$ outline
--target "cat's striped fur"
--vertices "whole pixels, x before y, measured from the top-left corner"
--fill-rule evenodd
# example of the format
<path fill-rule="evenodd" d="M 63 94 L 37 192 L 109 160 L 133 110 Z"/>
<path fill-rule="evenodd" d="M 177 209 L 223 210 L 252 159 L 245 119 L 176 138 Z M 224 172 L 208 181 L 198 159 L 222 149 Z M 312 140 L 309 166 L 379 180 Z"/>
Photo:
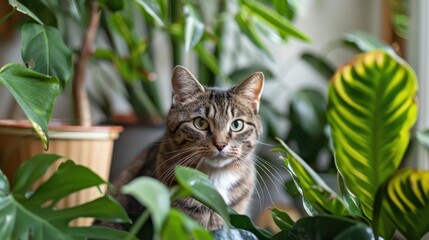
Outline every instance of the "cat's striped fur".
<path fill-rule="evenodd" d="M 262 131 L 262 124 L 258 113 L 259 104 L 264 80 L 263 73 L 255 73 L 250 76 L 239 85 L 227 90 L 203 87 L 186 68 L 179 66 L 174 69 L 172 80 L 173 94 L 171 107 L 167 119 L 167 129 L 163 138 L 148 151 L 143 152 L 140 163 L 136 160 L 133 166 L 129 166 L 128 170 L 134 177 L 138 177 L 143 161 L 151 170 L 153 176 L 170 186 L 174 184 L 174 169 L 177 164 L 193 167 L 207 174 L 228 205 L 240 213 L 246 212 L 254 188 L 255 176 L 255 166 L 252 155 Z M 200 203 L 192 199 L 188 198 L 174 202 L 173 206 L 178 208 L 199 222 L 206 228 L 210 230 L 218 229 L 223 226 L 223 221 L 219 216 Z M 128 173 L 123 173 L 120 186 L 134 178 Z"/>

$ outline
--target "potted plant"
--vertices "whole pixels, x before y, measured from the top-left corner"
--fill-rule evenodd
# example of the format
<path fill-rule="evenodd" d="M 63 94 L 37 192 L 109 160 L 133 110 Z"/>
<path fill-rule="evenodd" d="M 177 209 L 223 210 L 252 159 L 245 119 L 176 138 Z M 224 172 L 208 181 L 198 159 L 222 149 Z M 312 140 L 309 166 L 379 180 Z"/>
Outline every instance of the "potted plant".
<path fill-rule="evenodd" d="M 417 83 L 414 73 L 408 65 L 397 57 L 381 50 L 377 50 L 358 55 L 347 64 L 342 66 L 337 70 L 330 83 L 327 116 L 331 129 L 336 165 L 339 172 L 338 179 L 340 194 L 338 195 L 323 182 L 311 168 L 283 143 L 277 150 L 286 153 L 285 162 L 303 196 L 304 206 L 310 216 L 320 216 L 333 215 L 356 220 L 371 228 L 376 238 L 381 235 L 384 239 L 390 239 L 397 229 L 408 239 L 420 239 L 429 229 L 429 225 L 421 224 L 429 208 L 429 202 L 427 197 L 428 187 L 425 180 L 429 175 L 427 171 L 408 168 L 400 169 L 400 164 L 410 139 L 410 131 L 417 118 L 417 105 L 415 99 Z M 304 220 L 308 223 L 323 225 L 325 221 L 315 217 Z M 303 236 L 304 232 L 296 228 L 289 233 Z M 347 232 L 352 234 L 355 229 Z"/>
<path fill-rule="evenodd" d="M 122 130 L 120 126 L 92 126 L 88 100 L 86 94 L 85 81 L 87 77 L 86 66 L 89 60 L 94 39 L 98 26 L 100 15 L 98 2 L 91 0 L 88 22 L 84 22 L 84 16 L 79 16 L 82 24 L 84 33 L 82 43 L 79 47 L 79 53 L 75 60 L 75 65 L 73 69 L 72 52 L 69 46 L 65 44 L 58 28 L 46 25 L 39 17 L 46 17 L 46 13 L 52 16 L 52 12 L 39 10 L 34 12 L 18 1 L 9 1 L 12 13 L 18 11 L 29 16 L 36 23 L 27 23 L 22 26 L 22 57 L 27 67 L 14 63 L 3 66 L 0 71 L 0 83 L 8 88 L 26 115 L 29 121 L 2 120 L 0 128 L 0 166 L 7 176 L 12 179 L 20 163 L 28 159 L 35 154 L 43 151 L 52 152 L 74 159 L 79 163 L 92 168 L 105 179 L 109 176 L 110 165 L 113 142 Z M 52 122 L 48 125 L 56 97 L 69 85 L 72 85 L 76 124 L 65 123 L 57 121 Z M 86 192 L 69 197 L 65 204 L 69 206 L 94 198 L 100 194 L 96 189 L 91 189 Z M 62 1 L 56 2 L 42 2 L 45 8 L 62 6 Z M 32 127 L 41 140 L 43 144 L 39 142 L 33 133 Z M 58 22 L 62 12 L 57 12 Z M 81 6 L 83 12 L 88 8 Z M 67 82 L 73 77 L 72 84 Z"/>

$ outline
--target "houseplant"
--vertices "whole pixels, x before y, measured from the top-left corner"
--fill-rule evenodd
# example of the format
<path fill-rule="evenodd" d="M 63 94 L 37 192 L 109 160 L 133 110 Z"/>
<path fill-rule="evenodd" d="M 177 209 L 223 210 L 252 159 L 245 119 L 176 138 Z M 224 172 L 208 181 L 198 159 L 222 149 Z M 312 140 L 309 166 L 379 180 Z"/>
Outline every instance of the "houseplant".
<path fill-rule="evenodd" d="M 307 212 L 311 215 L 332 214 L 358 219 L 372 228 L 375 235 L 390 239 L 397 228 L 407 239 L 419 239 L 429 230 L 429 226 L 419 223 L 424 222 L 422 218 L 428 208 L 426 179 L 429 173 L 425 171 L 410 169 L 399 169 L 399 165 L 408 145 L 411 129 L 417 117 L 417 106 L 414 98 L 417 87 L 415 76 L 410 67 L 396 56 L 392 56 L 385 52 L 378 50 L 359 55 L 349 63 L 339 68 L 330 83 L 328 114 L 328 120 L 331 127 L 336 165 L 339 171 L 340 196 L 338 196 L 295 154 L 285 145 L 277 150 L 286 152 L 285 163 L 302 192 Z"/>
<path fill-rule="evenodd" d="M 75 59 L 76 65 L 73 69 L 71 47 L 65 43 L 58 28 L 46 25 L 40 18 L 47 18 L 49 11 L 37 9 L 42 4 L 45 8 L 62 5 L 62 1 L 38 2 L 31 6 L 39 11 L 34 12 L 18 1 L 9 1 L 12 13 L 19 11 L 29 16 L 36 23 L 26 23 L 21 27 L 22 37 L 22 57 L 27 67 L 14 63 L 8 64 L 1 69 L 1 83 L 8 88 L 26 115 L 29 121 L 2 120 L 0 130 L 0 146 L 1 168 L 11 180 L 20 163 L 38 152 L 42 152 L 42 148 L 74 159 L 80 163 L 91 167 L 106 179 L 109 173 L 113 142 L 117 137 L 122 128 L 117 126 L 101 126 L 93 127 L 89 112 L 85 86 L 86 72 L 86 65 L 89 60 L 94 37 L 98 27 L 99 14 L 97 2 L 90 2 L 91 10 L 86 24 L 82 15 L 83 41 L 78 55 Z M 68 86 L 72 86 L 76 113 L 77 125 L 68 125 L 61 122 L 54 122 L 48 127 L 56 97 Z M 99 194 L 96 189 L 91 189 L 81 196 L 79 194 L 69 198 L 69 202 L 64 203 L 69 206 L 81 202 L 81 199 L 95 198 Z M 32 135 L 32 126 L 42 141 L 43 145 Z M 73 77 L 73 83 L 68 82 Z M 49 136 L 53 141 L 49 142 Z"/>
<path fill-rule="evenodd" d="M 123 239 L 129 235 L 125 232 L 105 227 L 74 227 L 69 225 L 70 221 L 74 220 L 80 217 L 93 217 L 118 222 L 131 222 L 121 205 L 111 197 L 106 195 L 85 203 L 72 207 L 59 207 L 57 203 L 70 194 L 82 190 L 107 184 L 103 179 L 89 169 L 55 154 L 41 154 L 35 156 L 22 164 L 18 170 L 12 187 L 5 175 L 0 170 L 0 239 L 87 239 L 88 237 L 100 239 Z M 42 177 L 51 165 L 57 162 L 61 162 L 57 171 L 48 179 L 36 188 L 32 188 L 38 179 Z M 135 239 L 135 237 L 128 238 Z"/>

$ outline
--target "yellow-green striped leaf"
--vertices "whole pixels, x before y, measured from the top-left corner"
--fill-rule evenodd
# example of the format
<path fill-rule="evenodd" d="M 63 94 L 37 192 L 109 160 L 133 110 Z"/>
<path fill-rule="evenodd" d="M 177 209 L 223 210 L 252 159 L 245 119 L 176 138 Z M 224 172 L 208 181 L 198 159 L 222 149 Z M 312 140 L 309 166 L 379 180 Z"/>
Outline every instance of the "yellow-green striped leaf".
<path fill-rule="evenodd" d="M 397 170 L 409 142 L 410 135 L 409 131 L 416 121 L 417 107 L 414 99 L 417 89 L 417 83 L 415 75 L 411 68 L 404 62 L 381 50 L 377 50 L 358 55 L 347 64 L 337 70 L 330 83 L 327 117 L 331 128 L 337 168 L 343 177 L 346 185 L 353 195 L 357 197 L 364 213 L 368 218 L 372 220 L 372 211 L 375 195 L 379 186 L 390 177 L 393 172 Z"/>
<path fill-rule="evenodd" d="M 350 216 L 351 214 L 346 204 L 342 200 L 311 168 L 280 139 L 276 138 L 282 146 L 273 150 L 287 154 L 284 160 L 287 169 L 290 173 L 295 183 L 303 198 L 304 207 L 307 213 L 311 216 L 322 214 L 332 214 L 342 216 Z"/>
<path fill-rule="evenodd" d="M 408 239 L 420 239 L 425 233 L 429 231 L 429 223 L 428 219 L 429 213 L 429 171 L 421 171 L 408 168 L 401 170 L 390 179 L 387 184 L 380 189 L 381 193 L 380 195 L 382 199 L 377 199 L 377 201 L 383 201 L 383 209 L 390 220 L 401 233 Z M 376 219 L 374 213 L 374 222 L 384 223 L 387 220 L 382 218 Z"/>

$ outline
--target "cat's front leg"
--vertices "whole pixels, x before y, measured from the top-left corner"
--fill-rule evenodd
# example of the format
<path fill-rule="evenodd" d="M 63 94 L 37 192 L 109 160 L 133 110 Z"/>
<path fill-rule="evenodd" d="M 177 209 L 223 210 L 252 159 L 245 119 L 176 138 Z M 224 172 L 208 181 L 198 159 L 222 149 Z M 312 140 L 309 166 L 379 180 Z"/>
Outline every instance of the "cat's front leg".
<path fill-rule="evenodd" d="M 178 200 L 173 203 L 173 207 L 177 208 L 201 224 L 205 228 L 210 231 L 222 228 L 224 226 L 224 222 L 222 218 L 216 213 L 203 204 L 192 198 L 187 198 Z"/>

